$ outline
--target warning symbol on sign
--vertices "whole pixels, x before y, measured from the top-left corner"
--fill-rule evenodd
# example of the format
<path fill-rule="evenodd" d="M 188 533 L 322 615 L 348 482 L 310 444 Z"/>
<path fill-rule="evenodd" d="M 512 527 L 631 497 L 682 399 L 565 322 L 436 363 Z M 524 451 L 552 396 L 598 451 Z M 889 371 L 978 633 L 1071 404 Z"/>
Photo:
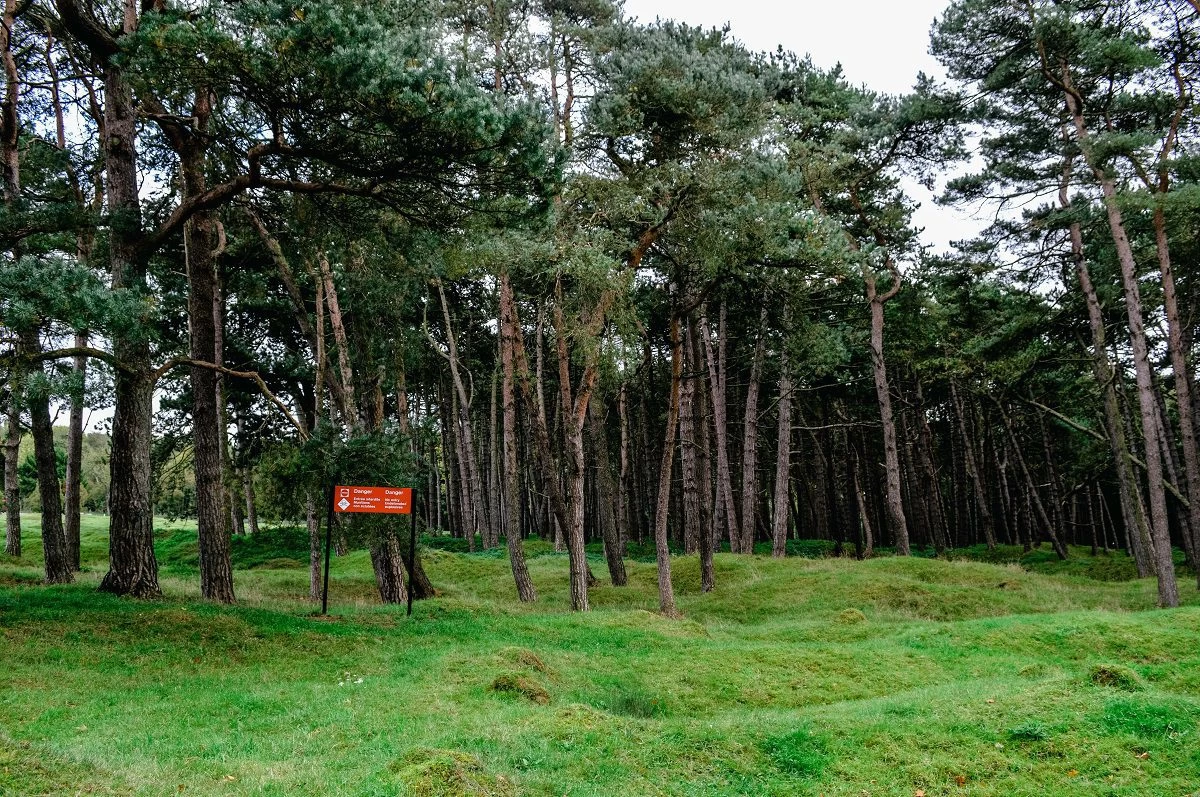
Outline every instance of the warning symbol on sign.
<path fill-rule="evenodd" d="M 337 512 L 399 514 L 412 514 L 412 488 L 403 488 L 372 486 L 343 486 L 336 486 L 339 499 L 335 506 Z"/>

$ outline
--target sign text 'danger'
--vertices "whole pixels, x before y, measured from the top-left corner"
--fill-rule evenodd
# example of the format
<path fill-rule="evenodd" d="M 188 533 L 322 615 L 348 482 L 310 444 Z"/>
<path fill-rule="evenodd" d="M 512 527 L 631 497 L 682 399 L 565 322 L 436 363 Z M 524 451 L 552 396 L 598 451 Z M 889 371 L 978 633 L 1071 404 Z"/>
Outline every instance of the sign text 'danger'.
<path fill-rule="evenodd" d="M 363 513 L 408 514 L 412 513 L 412 488 L 336 485 L 334 491 L 334 510 L 339 513 Z"/>

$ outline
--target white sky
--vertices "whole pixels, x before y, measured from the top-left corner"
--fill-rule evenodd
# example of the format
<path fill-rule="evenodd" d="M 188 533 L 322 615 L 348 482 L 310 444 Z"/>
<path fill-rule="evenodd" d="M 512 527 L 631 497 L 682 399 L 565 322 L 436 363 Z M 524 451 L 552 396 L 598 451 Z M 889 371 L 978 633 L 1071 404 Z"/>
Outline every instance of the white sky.
<path fill-rule="evenodd" d="M 817 66 L 827 68 L 841 62 L 847 80 L 881 92 L 896 94 L 910 90 L 919 71 L 940 78 L 945 76 L 940 66 L 927 52 L 931 25 L 950 0 L 834 0 L 825 3 L 812 0 L 737 0 L 731 3 L 714 0 L 625 0 L 625 14 L 647 23 L 657 18 L 670 19 L 708 27 L 730 24 L 732 35 L 753 51 L 773 50 L 781 44 L 785 50 L 810 55 Z M 983 225 L 960 210 L 936 206 L 930 193 L 915 184 L 907 186 L 910 194 L 922 204 L 915 216 L 916 224 L 925 228 L 924 240 L 939 250 L 949 248 L 949 241 L 973 236 Z"/>

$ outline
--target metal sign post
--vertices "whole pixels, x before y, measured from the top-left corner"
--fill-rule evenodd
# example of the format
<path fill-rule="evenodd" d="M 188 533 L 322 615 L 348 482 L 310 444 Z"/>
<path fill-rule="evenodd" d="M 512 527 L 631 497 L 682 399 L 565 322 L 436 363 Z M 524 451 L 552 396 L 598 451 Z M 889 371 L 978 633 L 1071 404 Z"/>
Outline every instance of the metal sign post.
<path fill-rule="evenodd" d="M 415 514 L 412 505 L 412 488 L 344 485 L 331 484 L 329 489 L 328 504 L 328 519 L 326 531 L 324 577 L 322 596 L 322 615 L 327 614 L 327 604 L 332 524 L 335 513 L 406 514 L 410 516 L 410 537 L 408 571 L 408 598 L 407 615 L 412 613 L 412 598 L 413 568 L 415 564 L 416 536 Z"/>

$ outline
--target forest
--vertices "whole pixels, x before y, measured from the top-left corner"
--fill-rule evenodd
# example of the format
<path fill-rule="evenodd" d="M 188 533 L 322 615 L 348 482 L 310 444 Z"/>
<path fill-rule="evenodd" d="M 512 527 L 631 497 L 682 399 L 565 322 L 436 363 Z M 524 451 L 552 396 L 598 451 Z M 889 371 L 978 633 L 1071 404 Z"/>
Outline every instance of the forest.
<path fill-rule="evenodd" d="M 5 200 L 0 213 L 0 368 L 4 374 L 6 554 L 21 556 L 23 502 L 39 511 L 45 583 L 70 583 L 80 565 L 81 512 L 108 513 L 108 567 L 98 588 L 120 596 L 160 597 L 154 513 L 196 518 L 200 595 L 219 604 L 236 601 L 230 542 L 276 522 L 307 527 L 314 598 L 329 484 L 413 485 L 421 531 L 461 540 L 466 551 L 503 550 L 511 569 L 510 600 L 537 601 L 522 543 L 537 538 L 566 553 L 569 609 L 586 611 L 596 583 L 624 584 L 630 548 L 654 555 L 659 612 L 678 617 L 672 565 L 695 556 L 704 593 L 718 586 L 715 554 L 786 556 L 821 540 L 835 556 L 943 556 L 971 546 L 1129 553 L 1140 577 L 1155 577 L 1159 606 L 1178 604 L 1200 562 L 1200 475 L 1193 352 L 1200 304 L 1196 82 L 1200 79 L 1200 3 L 1171 0 L 953 0 L 932 27 L 930 46 L 949 78 L 914 75 L 911 93 L 884 96 L 789 51 L 750 52 L 731 30 L 632 20 L 612 0 L 350 0 L 220 2 L 5 0 L 1 42 L 6 78 L 0 121 Z M 421 559 L 407 560 L 393 524 L 362 518 L 336 526 L 337 552 L 366 549 L 383 603 L 436 594 Z M 939 201 L 991 220 L 983 234 L 936 254 L 912 222 L 914 185 L 936 189 Z M 109 450 L 84 467 L 85 412 L 101 419 Z M 586 548 L 600 544 L 605 558 L 593 571 Z"/>

